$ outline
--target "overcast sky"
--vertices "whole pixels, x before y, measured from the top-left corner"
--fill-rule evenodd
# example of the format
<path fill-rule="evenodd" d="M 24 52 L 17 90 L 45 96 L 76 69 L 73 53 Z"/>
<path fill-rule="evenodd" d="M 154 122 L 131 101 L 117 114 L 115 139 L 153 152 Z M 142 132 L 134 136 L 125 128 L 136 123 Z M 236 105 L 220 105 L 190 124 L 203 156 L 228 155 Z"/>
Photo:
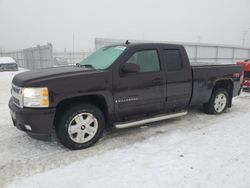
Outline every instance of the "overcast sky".
<path fill-rule="evenodd" d="M 75 37 L 75 51 L 86 50 L 94 47 L 94 37 L 126 39 L 173 41 L 186 42 L 198 42 L 200 35 L 200 42 L 205 43 L 225 44 L 234 45 L 242 45 L 243 32 L 247 31 L 250 26 L 250 0 L 0 0 L 0 48 L 4 49 L 5 51 L 30 47 L 40 44 L 42 45 L 51 42 L 56 50 L 72 49 L 73 33 Z M 250 46 L 250 28 L 246 37 L 246 46 Z"/>

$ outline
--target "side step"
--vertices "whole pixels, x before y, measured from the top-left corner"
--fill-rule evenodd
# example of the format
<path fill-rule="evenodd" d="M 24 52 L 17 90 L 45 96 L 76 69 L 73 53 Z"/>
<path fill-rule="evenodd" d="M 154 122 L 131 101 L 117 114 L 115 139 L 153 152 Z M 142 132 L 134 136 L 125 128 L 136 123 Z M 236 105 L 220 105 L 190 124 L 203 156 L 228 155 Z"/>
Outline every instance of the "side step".
<path fill-rule="evenodd" d="M 164 120 L 173 118 L 183 116 L 187 114 L 187 111 L 183 111 L 183 112 L 176 113 L 164 115 L 158 116 L 151 118 L 135 121 L 131 122 L 121 123 L 115 124 L 115 127 L 119 129 L 125 128 L 132 127 L 145 124 L 155 122 Z"/>

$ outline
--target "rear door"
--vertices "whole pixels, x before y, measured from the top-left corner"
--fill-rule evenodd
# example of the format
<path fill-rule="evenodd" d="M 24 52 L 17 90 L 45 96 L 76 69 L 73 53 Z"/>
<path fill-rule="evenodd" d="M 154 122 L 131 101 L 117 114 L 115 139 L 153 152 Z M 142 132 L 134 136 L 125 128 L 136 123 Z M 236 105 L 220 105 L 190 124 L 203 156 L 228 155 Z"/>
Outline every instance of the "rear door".
<path fill-rule="evenodd" d="M 113 93 L 115 104 L 115 109 L 116 117 L 121 118 L 126 116 L 143 115 L 150 113 L 156 112 L 163 111 L 165 107 L 166 87 L 164 68 L 161 65 L 161 60 L 159 54 L 159 50 L 156 46 L 155 48 L 138 48 L 129 52 L 126 57 L 122 61 L 114 72 L 113 81 Z M 137 73 L 123 74 L 121 70 L 125 63 L 134 63 L 140 65 L 140 71 Z"/>
<path fill-rule="evenodd" d="M 172 47 L 165 46 L 162 50 L 166 72 L 166 82 L 167 80 L 166 87 L 167 96 L 166 99 L 166 108 L 168 109 L 179 108 L 186 108 L 190 101 L 191 96 L 192 92 L 192 74 L 190 65 L 185 49 L 179 46 L 174 47 L 170 46 Z"/>

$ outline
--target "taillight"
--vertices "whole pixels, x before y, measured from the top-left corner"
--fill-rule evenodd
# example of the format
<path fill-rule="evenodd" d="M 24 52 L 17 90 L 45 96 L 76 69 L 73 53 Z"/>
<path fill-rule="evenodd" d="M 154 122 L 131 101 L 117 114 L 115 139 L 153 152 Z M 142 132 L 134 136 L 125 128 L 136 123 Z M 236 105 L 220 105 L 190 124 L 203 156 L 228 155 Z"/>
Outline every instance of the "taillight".
<path fill-rule="evenodd" d="M 233 73 L 232 76 L 234 78 L 238 78 L 242 75 L 239 73 Z"/>

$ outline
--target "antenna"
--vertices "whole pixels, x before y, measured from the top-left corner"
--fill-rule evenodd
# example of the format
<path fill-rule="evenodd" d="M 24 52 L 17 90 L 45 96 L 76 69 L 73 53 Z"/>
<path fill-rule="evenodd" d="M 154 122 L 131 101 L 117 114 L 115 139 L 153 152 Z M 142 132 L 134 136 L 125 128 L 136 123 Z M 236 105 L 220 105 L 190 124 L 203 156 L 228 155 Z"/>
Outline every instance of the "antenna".
<path fill-rule="evenodd" d="M 125 44 L 127 45 L 130 44 L 129 40 L 126 40 Z"/>

